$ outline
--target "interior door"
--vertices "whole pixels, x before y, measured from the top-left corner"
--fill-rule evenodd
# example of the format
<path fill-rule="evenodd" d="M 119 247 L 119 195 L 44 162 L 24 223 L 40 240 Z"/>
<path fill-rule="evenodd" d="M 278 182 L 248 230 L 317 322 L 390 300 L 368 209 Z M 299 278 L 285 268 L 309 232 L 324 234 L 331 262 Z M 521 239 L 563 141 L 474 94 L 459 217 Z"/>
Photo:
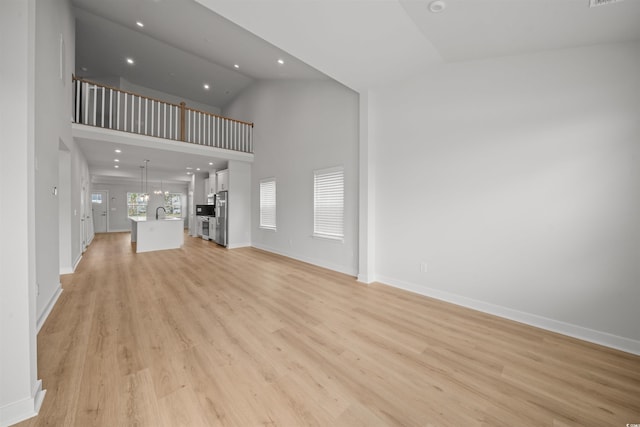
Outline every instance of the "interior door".
<path fill-rule="evenodd" d="M 94 191 L 91 195 L 94 229 L 94 233 L 103 233 L 107 232 L 108 214 L 108 208 L 107 203 L 108 199 L 106 191 Z"/>

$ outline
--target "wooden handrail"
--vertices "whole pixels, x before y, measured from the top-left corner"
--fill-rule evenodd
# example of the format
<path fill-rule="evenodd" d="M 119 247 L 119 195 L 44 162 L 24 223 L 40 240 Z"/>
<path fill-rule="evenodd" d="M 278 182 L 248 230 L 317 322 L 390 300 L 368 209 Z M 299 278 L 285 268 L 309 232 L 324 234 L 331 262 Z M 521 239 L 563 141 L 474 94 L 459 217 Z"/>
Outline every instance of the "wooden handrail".
<path fill-rule="evenodd" d="M 194 112 L 203 114 L 235 122 L 253 127 L 254 127 L 254 123 L 252 122 L 246 122 L 241 120 L 230 118 L 212 113 L 196 109 L 189 107 L 185 107 L 186 109 Z"/>
<path fill-rule="evenodd" d="M 235 119 L 223 116 L 213 113 L 200 110 L 194 108 L 186 107 L 186 103 L 183 101 L 179 104 L 174 103 L 143 95 L 111 86 L 104 84 L 81 78 L 72 75 L 73 80 L 82 82 L 102 87 L 130 95 L 142 98 L 176 107 L 181 109 L 181 121 L 182 129 L 184 129 L 184 111 L 188 110 L 215 117 L 247 125 L 254 127 L 254 123 Z M 184 142 L 184 131 L 182 131 L 182 139 Z"/>

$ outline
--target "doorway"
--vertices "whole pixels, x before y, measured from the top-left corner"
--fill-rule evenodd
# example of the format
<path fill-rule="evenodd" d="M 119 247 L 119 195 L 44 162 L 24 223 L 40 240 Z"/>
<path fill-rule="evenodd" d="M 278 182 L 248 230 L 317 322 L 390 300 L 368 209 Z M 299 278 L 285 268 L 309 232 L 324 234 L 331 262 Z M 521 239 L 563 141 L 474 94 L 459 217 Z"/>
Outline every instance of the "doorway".
<path fill-rule="evenodd" d="M 106 233 L 108 230 L 108 191 L 93 191 L 91 194 L 92 211 L 94 228 L 94 233 Z"/>
<path fill-rule="evenodd" d="M 72 259 L 73 255 L 72 237 L 74 233 L 72 231 L 73 220 L 71 212 L 72 207 L 71 194 L 71 153 L 61 139 L 59 145 L 58 157 L 59 161 L 59 172 L 58 183 L 59 187 L 58 194 L 59 226 L 59 264 L 60 274 L 66 274 L 73 273 L 73 263 Z"/>

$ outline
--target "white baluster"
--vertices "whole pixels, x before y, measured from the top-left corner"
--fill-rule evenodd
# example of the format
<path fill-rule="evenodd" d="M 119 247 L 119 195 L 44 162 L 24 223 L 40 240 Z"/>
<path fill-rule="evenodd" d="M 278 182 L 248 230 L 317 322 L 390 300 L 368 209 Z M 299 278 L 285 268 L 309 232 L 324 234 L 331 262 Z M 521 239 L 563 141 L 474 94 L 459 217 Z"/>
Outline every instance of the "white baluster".
<path fill-rule="evenodd" d="M 139 95 L 138 100 L 138 134 L 142 133 L 141 132 L 141 98 Z"/>
<path fill-rule="evenodd" d="M 92 124 L 94 126 L 96 126 L 97 120 L 97 86 L 93 85 L 93 111 L 92 115 L 93 119 Z"/>
<path fill-rule="evenodd" d="M 123 131 L 127 131 L 127 121 L 128 113 L 127 115 L 128 107 L 128 94 L 126 93 L 124 93 L 124 100 L 123 125 Z"/>
<path fill-rule="evenodd" d="M 75 122 L 78 123 L 80 119 L 80 105 L 81 99 L 80 95 L 81 87 L 81 82 L 77 80 L 75 82 L 75 87 L 76 91 L 75 96 Z"/>
<path fill-rule="evenodd" d="M 104 116 L 105 96 L 105 89 L 106 88 L 102 87 L 101 102 L 101 127 L 104 127 L 104 121 L 105 123 Z"/>
<path fill-rule="evenodd" d="M 113 129 L 113 90 L 111 89 L 109 89 L 109 128 L 112 129 Z"/>
<path fill-rule="evenodd" d="M 154 125 L 153 120 L 155 117 L 154 112 L 154 108 L 156 104 L 155 102 L 151 101 L 151 134 L 153 137 L 155 133 L 155 129 Z"/>

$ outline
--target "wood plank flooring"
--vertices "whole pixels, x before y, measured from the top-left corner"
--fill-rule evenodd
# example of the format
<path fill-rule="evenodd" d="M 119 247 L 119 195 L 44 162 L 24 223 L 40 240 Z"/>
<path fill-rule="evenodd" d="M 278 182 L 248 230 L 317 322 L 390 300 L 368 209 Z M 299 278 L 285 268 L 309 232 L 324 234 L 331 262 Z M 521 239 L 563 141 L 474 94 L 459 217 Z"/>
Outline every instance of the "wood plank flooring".
<path fill-rule="evenodd" d="M 640 422 L 640 357 L 594 345 L 377 284 L 368 286 L 357 283 L 354 278 L 250 248 L 227 250 L 207 241 L 186 237 L 183 249 L 137 254 L 132 252 L 128 233 L 97 234 L 74 275 L 63 276 L 63 294 L 38 336 L 38 368 L 47 394 L 39 416 L 18 425 L 23 426 L 397 426 L 619 426 Z"/>

